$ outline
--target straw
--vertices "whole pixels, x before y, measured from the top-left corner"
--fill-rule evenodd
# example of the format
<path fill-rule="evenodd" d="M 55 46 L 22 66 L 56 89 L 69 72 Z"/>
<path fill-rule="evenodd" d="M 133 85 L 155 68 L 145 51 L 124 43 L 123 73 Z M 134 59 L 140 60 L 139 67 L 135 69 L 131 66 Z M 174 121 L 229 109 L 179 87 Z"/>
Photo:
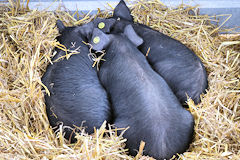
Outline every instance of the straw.
<path fill-rule="evenodd" d="M 41 82 L 41 78 L 52 58 L 55 55 L 54 48 L 62 46 L 54 39 L 58 36 L 58 31 L 55 25 L 57 19 L 62 20 L 66 26 L 70 26 L 77 25 L 89 22 L 93 17 L 86 15 L 77 15 L 82 18 L 82 21 L 71 16 L 74 14 L 59 10 L 52 12 L 34 10 L 30 10 L 19 1 L 16 2 L 9 0 L 9 6 L 0 6 L 0 53 L 0 159 L 90 159 L 112 159 L 153 159 L 140 154 L 144 151 L 144 143 L 140 144 L 139 153 L 136 157 L 127 156 L 127 149 L 124 149 L 126 139 L 121 136 L 116 136 L 116 129 L 110 127 L 109 131 L 105 129 L 105 122 L 100 129 L 96 129 L 94 134 L 88 135 L 84 131 L 76 136 L 78 140 L 76 144 L 71 144 L 62 137 L 61 127 L 59 133 L 55 134 L 49 124 L 45 110 L 44 96 L 44 90 Z M 183 154 L 179 154 L 179 159 L 240 159 L 240 107 L 239 103 L 240 99 L 240 50 L 239 33 L 234 35 L 220 35 L 218 32 L 222 30 L 217 26 L 211 25 L 210 21 L 213 17 L 205 15 L 198 15 L 194 12 L 195 6 L 182 5 L 174 9 L 167 8 L 163 3 L 157 0 L 141 0 L 132 3 L 132 13 L 136 22 L 145 24 L 167 35 L 180 41 L 194 51 L 200 58 L 207 69 L 209 85 L 207 93 L 201 96 L 202 103 L 195 105 L 192 100 L 188 101 L 190 112 L 194 115 L 195 121 L 195 134 L 194 139 L 189 149 Z M 109 16 L 108 12 L 99 12 L 97 16 L 105 17 Z M 103 136 L 105 132 L 107 136 Z"/>

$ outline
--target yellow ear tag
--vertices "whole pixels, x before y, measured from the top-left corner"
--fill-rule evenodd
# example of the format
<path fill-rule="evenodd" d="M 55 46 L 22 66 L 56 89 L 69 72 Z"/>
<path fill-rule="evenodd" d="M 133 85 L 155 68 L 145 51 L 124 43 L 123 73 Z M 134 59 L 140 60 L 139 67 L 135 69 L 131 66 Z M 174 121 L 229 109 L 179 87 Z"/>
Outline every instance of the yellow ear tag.
<path fill-rule="evenodd" d="M 100 29 L 103 29 L 105 27 L 105 23 L 104 22 L 100 22 L 98 25 L 99 30 Z"/>
<path fill-rule="evenodd" d="M 95 38 L 94 36 L 93 43 L 95 43 L 96 44 L 100 42 L 100 37 L 96 36 Z"/>

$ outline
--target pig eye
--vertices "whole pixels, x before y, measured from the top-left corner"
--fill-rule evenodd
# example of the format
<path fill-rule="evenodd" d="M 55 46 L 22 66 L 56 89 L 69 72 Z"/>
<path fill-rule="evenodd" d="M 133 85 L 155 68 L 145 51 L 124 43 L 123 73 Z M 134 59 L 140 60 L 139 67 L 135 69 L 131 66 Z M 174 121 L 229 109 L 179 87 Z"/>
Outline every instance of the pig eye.
<path fill-rule="evenodd" d="M 96 36 L 95 38 L 94 36 L 93 43 L 96 44 L 100 42 L 100 37 Z"/>
<path fill-rule="evenodd" d="M 98 25 L 99 30 L 100 29 L 103 29 L 105 27 L 105 23 L 104 22 L 100 22 Z"/>

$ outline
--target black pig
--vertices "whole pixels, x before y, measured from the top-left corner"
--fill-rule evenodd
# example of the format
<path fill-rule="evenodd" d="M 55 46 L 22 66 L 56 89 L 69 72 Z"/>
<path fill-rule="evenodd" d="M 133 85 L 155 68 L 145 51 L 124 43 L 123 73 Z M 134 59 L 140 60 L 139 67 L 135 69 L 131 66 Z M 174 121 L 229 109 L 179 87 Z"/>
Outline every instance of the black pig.
<path fill-rule="evenodd" d="M 126 147 L 129 148 L 130 155 L 135 155 L 141 140 L 146 142 L 144 154 L 159 159 L 170 158 L 177 153 L 183 153 L 188 148 L 192 138 L 194 122 L 193 118 L 189 111 L 185 110 L 180 103 L 163 78 L 154 71 L 148 63 L 145 57 L 137 48 L 143 41 L 134 31 L 131 25 L 127 25 L 124 30 L 124 34 L 111 34 L 107 35 L 98 29 L 94 29 L 91 44 L 93 45 L 93 49 L 98 50 L 106 49 L 105 61 L 101 66 L 99 73 L 99 78 L 109 94 L 111 99 L 115 119 L 114 122 L 115 126 L 119 128 L 124 128 L 131 127 L 122 135 L 127 138 Z"/>
<path fill-rule="evenodd" d="M 126 25 L 131 24 L 136 32 L 143 40 L 143 44 L 139 47 L 140 51 L 144 54 L 148 54 L 147 59 L 150 64 L 154 70 L 160 74 L 166 81 L 182 104 L 184 104 L 187 99 L 186 94 L 193 99 L 196 104 L 200 102 L 200 94 L 205 92 L 205 90 L 207 87 L 207 76 L 206 71 L 200 59 L 188 48 L 180 42 L 165 35 L 144 25 L 137 23 L 133 23 L 133 19 L 128 8 L 123 0 L 121 0 L 114 10 L 113 18 L 118 19 L 114 25 L 107 25 L 112 28 L 111 33 L 117 33 L 122 32 Z"/>
<path fill-rule="evenodd" d="M 77 51 L 81 53 L 72 55 L 68 60 L 66 59 L 60 60 L 52 65 L 50 64 L 47 68 L 46 72 L 42 78 L 44 84 L 50 92 L 51 96 L 45 95 L 46 109 L 50 125 L 56 128 L 61 121 L 66 126 L 74 127 L 74 125 L 79 126 L 83 125 L 86 129 L 85 131 L 90 134 L 94 131 L 94 127 L 99 128 L 104 121 L 105 120 L 110 121 L 110 109 L 107 94 L 100 82 L 97 75 L 96 69 L 92 67 L 92 63 L 88 56 L 89 48 L 81 41 L 87 41 L 86 37 L 88 37 L 92 34 L 93 26 L 92 22 L 82 26 L 72 27 L 65 27 L 61 21 L 57 21 L 57 26 L 61 35 L 57 37 L 58 41 L 68 49 Z M 74 134 L 71 129 L 65 127 L 65 138 L 69 139 L 73 142 L 76 141 Z M 65 54 L 64 50 L 56 49 L 57 53 L 53 59 L 56 60 Z"/>

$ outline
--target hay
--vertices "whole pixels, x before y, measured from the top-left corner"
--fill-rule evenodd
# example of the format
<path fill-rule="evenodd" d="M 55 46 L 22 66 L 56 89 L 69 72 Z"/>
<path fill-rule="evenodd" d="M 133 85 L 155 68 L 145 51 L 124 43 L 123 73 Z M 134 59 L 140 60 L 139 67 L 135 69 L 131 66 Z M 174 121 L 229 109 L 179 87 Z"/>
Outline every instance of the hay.
<path fill-rule="evenodd" d="M 55 39 L 58 34 L 55 24 L 56 19 L 61 19 L 66 25 L 70 26 L 85 23 L 90 21 L 92 17 L 86 14 L 83 20 L 76 20 L 69 13 L 58 10 L 55 13 L 43 11 L 31 10 L 17 2 L 9 1 L 10 7 L 0 6 L 0 118 L 0 158 L 9 159 L 11 158 L 22 159 L 134 159 L 135 158 L 126 155 L 126 151 L 123 149 L 125 139 L 116 136 L 116 130 L 104 130 L 105 124 L 91 136 L 84 133 L 77 136 L 78 140 L 77 144 L 70 144 L 64 140 L 60 133 L 55 135 L 49 125 L 45 111 L 45 107 L 42 89 L 41 77 L 54 54 L 53 48 L 60 45 Z M 134 2 L 132 12 L 136 21 L 150 26 L 174 38 L 179 40 L 193 50 L 201 58 L 208 72 L 209 87 L 206 94 L 202 96 L 202 101 L 199 105 L 195 105 L 189 100 L 189 108 L 195 119 L 195 138 L 188 151 L 180 155 L 179 159 L 240 159 L 240 107 L 239 103 L 240 97 L 240 44 L 240 35 L 230 36 L 218 35 L 219 29 L 208 22 L 212 17 L 207 16 L 191 15 L 187 14 L 195 7 L 182 5 L 175 9 L 168 9 L 159 0 L 146 1 L 142 1 Z M 151 159 L 148 157 L 143 157 L 139 154 L 135 159 L 147 159 Z M 102 138 L 105 132 L 109 133 L 108 137 Z M 99 16 L 106 16 L 106 13 L 98 13 Z M 143 143 L 140 148 L 141 153 L 144 145 Z"/>

